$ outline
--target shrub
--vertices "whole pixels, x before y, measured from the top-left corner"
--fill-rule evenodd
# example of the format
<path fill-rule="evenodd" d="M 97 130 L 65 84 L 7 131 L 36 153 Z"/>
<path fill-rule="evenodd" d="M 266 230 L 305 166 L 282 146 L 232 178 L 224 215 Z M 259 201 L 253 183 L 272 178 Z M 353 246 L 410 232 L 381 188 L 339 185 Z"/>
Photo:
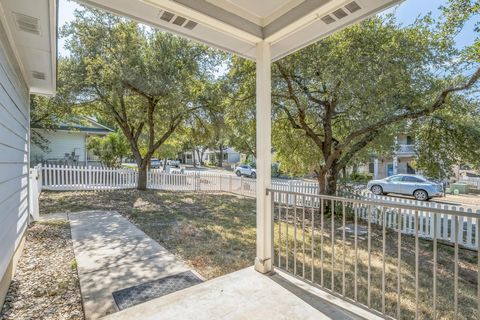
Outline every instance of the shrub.
<path fill-rule="evenodd" d="M 350 182 L 366 183 L 374 177 L 370 174 L 362 173 L 352 173 L 349 177 Z"/>

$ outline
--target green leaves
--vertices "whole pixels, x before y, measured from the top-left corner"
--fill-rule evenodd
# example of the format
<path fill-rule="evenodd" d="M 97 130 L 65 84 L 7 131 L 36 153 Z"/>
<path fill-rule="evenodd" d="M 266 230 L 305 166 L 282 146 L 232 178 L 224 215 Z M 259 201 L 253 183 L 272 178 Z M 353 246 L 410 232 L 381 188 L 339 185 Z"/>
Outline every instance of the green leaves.
<path fill-rule="evenodd" d="M 70 102 L 85 109 L 99 114 L 109 122 L 115 122 L 128 141 L 133 155 L 139 167 L 145 169 L 154 153 L 180 128 L 187 117 L 203 107 L 198 101 L 199 82 L 209 77 L 208 71 L 215 69 L 215 53 L 203 46 L 197 45 L 190 41 L 97 10 L 85 9 L 76 12 L 76 19 L 62 29 L 62 36 L 67 38 L 67 48 L 70 52 L 66 65 L 59 71 L 66 77 L 65 85 L 70 93 Z"/>
<path fill-rule="evenodd" d="M 123 157 L 127 156 L 129 149 L 128 142 L 123 134 L 118 132 L 112 132 L 103 137 L 94 136 L 89 138 L 87 145 L 88 150 L 89 150 L 96 156 L 108 167 L 120 167 L 121 163 Z"/>
<path fill-rule="evenodd" d="M 478 119 L 478 115 L 471 113 L 472 108 L 461 107 L 461 96 L 471 93 L 478 85 L 463 87 L 468 80 L 463 74 L 470 74 L 476 60 L 461 53 L 454 47 L 454 39 L 456 34 L 477 9 L 473 8 L 468 14 L 458 12 L 472 5 L 473 1 L 451 1 L 443 19 L 452 23 L 451 27 L 445 27 L 428 15 L 407 26 L 399 26 L 393 15 L 371 18 L 322 40 L 275 63 L 273 67 L 273 142 L 276 160 L 281 162 L 283 170 L 293 175 L 299 175 L 315 172 L 321 184 L 329 175 L 335 177 L 344 167 L 368 160 L 373 156 L 391 155 L 394 150 L 395 136 L 407 133 L 413 135 L 417 132 L 425 147 L 432 140 L 424 134 L 430 120 L 448 111 L 460 119 L 464 116 Z M 431 153 L 419 155 L 418 167 L 426 167 L 428 158 L 442 159 L 443 163 L 451 163 L 448 152 L 435 152 L 444 148 L 454 150 L 453 145 L 465 147 L 465 140 L 479 148 L 474 126 L 449 118 L 448 123 L 453 128 L 449 136 L 438 133 L 442 139 L 430 145 Z M 245 61 L 233 60 L 231 72 L 232 90 L 237 97 L 238 109 L 248 113 L 254 111 L 254 71 Z M 462 151 L 458 151 L 455 158 L 471 159 Z M 443 114 L 443 127 L 447 120 Z M 246 121 L 246 116 L 237 118 Z M 468 50 L 475 51 L 474 45 Z"/>

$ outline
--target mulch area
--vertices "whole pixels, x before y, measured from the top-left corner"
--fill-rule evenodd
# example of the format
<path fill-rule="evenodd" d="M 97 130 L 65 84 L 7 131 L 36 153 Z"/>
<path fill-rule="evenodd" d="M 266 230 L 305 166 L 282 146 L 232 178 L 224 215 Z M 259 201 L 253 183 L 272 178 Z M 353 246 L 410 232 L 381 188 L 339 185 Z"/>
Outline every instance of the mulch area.
<path fill-rule="evenodd" d="M 28 229 L 24 251 L 21 257 L 13 280 L 8 291 L 5 303 L 0 313 L 0 319 L 13 319 L 17 320 L 30 319 L 84 319 L 83 309 L 74 253 L 71 238 L 69 222 L 63 218 L 48 221 L 36 222 Z"/>

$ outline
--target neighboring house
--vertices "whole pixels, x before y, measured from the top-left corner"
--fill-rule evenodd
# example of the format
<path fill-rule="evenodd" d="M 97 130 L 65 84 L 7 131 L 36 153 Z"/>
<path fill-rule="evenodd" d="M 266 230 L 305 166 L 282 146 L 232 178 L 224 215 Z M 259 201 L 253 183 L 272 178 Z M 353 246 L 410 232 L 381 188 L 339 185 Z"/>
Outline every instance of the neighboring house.
<path fill-rule="evenodd" d="M 30 108 L 30 94 L 53 95 L 55 91 L 56 81 L 56 0 L 37 0 L 33 1 L 19 0 L 0 0 L 0 7 L 0 306 L 2 306 L 25 241 L 25 231 L 30 220 L 29 213 L 30 209 L 29 198 L 29 166 L 30 130 L 29 126 Z"/>
<path fill-rule="evenodd" d="M 95 119 L 88 117 L 80 116 L 72 120 L 59 124 L 55 131 L 46 131 L 42 129 L 38 129 L 32 128 L 48 141 L 46 148 L 40 148 L 39 146 L 32 144 L 31 149 L 31 157 L 30 155 L 31 166 L 41 163 L 51 164 L 78 165 L 82 166 L 99 164 L 98 159 L 86 149 L 89 136 L 104 136 L 114 130 L 100 124 Z"/>
<path fill-rule="evenodd" d="M 233 148 L 226 147 L 223 151 L 223 163 L 227 165 L 235 164 L 241 161 L 241 154 Z M 220 154 L 219 150 L 211 149 L 207 149 L 204 153 L 202 158 L 203 162 L 218 162 L 218 158 Z M 193 164 L 193 151 L 186 151 L 181 154 L 182 163 L 187 164 Z M 198 157 L 196 154 L 195 159 L 198 163 Z"/>
<path fill-rule="evenodd" d="M 414 161 L 416 156 L 415 151 L 415 143 L 414 138 L 408 135 L 399 135 L 396 140 L 397 149 L 389 156 L 378 158 L 373 158 L 371 162 L 366 165 L 360 166 L 358 171 L 361 173 L 368 173 L 377 179 L 386 177 L 397 174 L 413 174 L 417 173 L 413 166 L 412 162 Z"/>
<path fill-rule="evenodd" d="M 235 149 L 228 147 L 226 147 L 223 151 L 223 163 L 226 164 L 235 164 L 239 162 L 241 157 L 239 151 L 238 153 Z M 211 149 L 207 149 L 204 154 L 203 159 L 204 162 L 208 161 L 213 162 L 218 162 L 218 157 L 220 156 L 220 152 L 217 150 Z"/>
<path fill-rule="evenodd" d="M 178 158 L 179 158 L 182 164 L 186 164 L 193 165 L 194 161 L 194 157 L 195 158 L 195 162 L 199 163 L 198 155 L 196 151 L 194 156 L 194 154 L 193 151 L 189 150 L 188 151 L 184 151 L 183 153 L 178 154 Z"/>

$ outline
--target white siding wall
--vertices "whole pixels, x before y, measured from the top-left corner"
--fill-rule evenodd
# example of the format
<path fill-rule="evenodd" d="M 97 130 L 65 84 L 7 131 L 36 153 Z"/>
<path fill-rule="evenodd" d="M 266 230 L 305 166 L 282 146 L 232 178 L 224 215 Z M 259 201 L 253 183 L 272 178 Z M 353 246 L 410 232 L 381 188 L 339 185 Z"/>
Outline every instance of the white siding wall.
<path fill-rule="evenodd" d="M 240 162 L 240 154 L 235 152 L 233 153 L 229 153 L 228 156 L 228 163 L 236 163 Z"/>
<path fill-rule="evenodd" d="M 66 153 L 70 154 L 74 151 L 76 155 L 79 155 L 79 162 L 85 162 L 85 140 L 86 134 L 82 132 L 59 132 L 61 131 L 47 133 L 43 130 L 39 130 L 40 134 L 49 141 L 49 146 L 47 151 L 44 151 L 36 145 L 31 145 L 31 161 L 38 161 L 52 159 L 63 159 Z"/>
<path fill-rule="evenodd" d="M 29 113 L 29 97 L 28 90 L 6 38 L 4 29 L 0 23 L 0 280 L 4 275 L 7 267 L 16 249 L 20 242 L 28 224 L 28 169 Z"/>

